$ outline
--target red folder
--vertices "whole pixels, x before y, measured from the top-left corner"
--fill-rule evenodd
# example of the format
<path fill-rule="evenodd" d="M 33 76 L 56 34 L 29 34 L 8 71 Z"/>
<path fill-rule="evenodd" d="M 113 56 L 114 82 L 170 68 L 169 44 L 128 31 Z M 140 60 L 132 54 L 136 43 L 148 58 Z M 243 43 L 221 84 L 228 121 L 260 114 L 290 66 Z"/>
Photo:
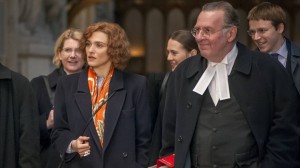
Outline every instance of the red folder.
<path fill-rule="evenodd" d="M 162 166 L 166 166 L 170 168 L 174 168 L 174 162 L 175 154 L 171 154 L 171 155 L 166 156 L 157 160 L 157 168 L 161 167 Z"/>

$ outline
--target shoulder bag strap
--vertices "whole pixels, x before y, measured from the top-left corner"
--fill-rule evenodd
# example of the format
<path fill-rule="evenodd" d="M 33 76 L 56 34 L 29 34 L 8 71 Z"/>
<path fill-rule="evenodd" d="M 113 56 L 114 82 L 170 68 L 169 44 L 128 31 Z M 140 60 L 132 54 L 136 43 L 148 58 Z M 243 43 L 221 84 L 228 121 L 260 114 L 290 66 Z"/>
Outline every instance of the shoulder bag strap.
<path fill-rule="evenodd" d="M 170 74 L 170 72 L 168 72 L 165 74 L 160 90 L 159 95 L 160 99 L 164 93 L 166 89 L 166 85 Z"/>
<path fill-rule="evenodd" d="M 47 90 L 50 101 L 52 104 L 53 106 L 54 104 L 55 92 L 53 91 L 52 90 L 50 87 L 49 83 L 48 78 L 47 76 L 42 76 L 44 80 L 45 85 Z"/>

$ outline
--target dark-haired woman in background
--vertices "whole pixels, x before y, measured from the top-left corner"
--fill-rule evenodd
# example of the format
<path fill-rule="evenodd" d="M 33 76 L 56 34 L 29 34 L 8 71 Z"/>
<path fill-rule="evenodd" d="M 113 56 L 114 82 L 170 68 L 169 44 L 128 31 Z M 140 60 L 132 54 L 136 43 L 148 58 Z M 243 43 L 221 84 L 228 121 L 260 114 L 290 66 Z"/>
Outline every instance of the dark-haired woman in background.
<path fill-rule="evenodd" d="M 150 74 L 147 81 L 148 89 L 150 97 L 150 101 L 152 113 L 152 121 L 153 125 L 152 132 L 153 132 L 152 137 L 150 148 L 149 157 L 149 162 L 148 166 L 152 166 L 155 165 L 158 158 L 160 149 L 161 147 L 162 121 L 164 102 L 164 96 L 167 85 L 168 77 L 169 79 L 170 72 L 162 74 Z M 196 42 L 190 31 L 184 30 L 177 30 L 172 33 L 169 37 L 166 49 L 167 53 L 167 59 L 170 63 L 171 71 L 174 71 L 179 64 L 186 59 L 192 56 L 199 54 L 199 50 Z"/>

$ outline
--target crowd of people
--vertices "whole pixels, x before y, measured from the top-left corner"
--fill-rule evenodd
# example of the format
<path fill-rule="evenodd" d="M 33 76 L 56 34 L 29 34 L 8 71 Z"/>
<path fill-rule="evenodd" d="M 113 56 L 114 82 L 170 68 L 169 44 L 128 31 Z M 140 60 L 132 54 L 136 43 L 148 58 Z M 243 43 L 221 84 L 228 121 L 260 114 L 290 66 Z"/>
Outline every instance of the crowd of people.
<path fill-rule="evenodd" d="M 239 27 L 239 15 L 229 2 L 219 1 L 204 4 L 192 30 L 178 30 L 171 33 L 166 44 L 167 59 L 170 64 L 170 72 L 144 76 L 124 71 L 130 58 L 130 44 L 125 31 L 119 24 L 108 22 L 98 22 L 90 25 L 83 31 L 72 28 L 67 29 L 58 37 L 54 49 L 53 63 L 57 68 L 48 75 L 42 75 L 30 80 L 0 64 L 0 168 L 48 168 L 61 167 L 80 168 L 85 167 L 94 168 L 157 168 L 157 161 L 175 155 L 173 165 L 177 168 L 300 168 L 300 46 L 285 37 L 286 21 L 286 12 L 279 6 L 269 2 L 263 2 L 252 8 L 248 14 L 249 28 L 247 32 L 257 47 L 254 51 L 238 41 Z"/>

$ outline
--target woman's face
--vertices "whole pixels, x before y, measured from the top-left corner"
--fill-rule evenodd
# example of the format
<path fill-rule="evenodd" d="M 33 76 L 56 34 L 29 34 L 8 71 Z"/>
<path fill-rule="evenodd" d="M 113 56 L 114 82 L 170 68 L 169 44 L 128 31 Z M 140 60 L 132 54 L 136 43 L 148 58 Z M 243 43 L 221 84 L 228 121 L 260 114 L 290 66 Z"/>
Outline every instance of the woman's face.
<path fill-rule="evenodd" d="M 76 73 L 81 71 L 84 64 L 83 55 L 82 51 L 79 49 L 79 45 L 80 47 L 79 41 L 72 39 L 66 39 L 64 42 L 62 51 L 60 52 L 59 57 L 60 60 L 64 69 L 68 75 L 69 74 Z"/>
<path fill-rule="evenodd" d="M 171 39 L 168 40 L 167 49 L 167 59 L 169 62 L 171 66 L 171 70 L 174 71 L 178 64 L 180 63 L 187 58 L 192 55 L 191 52 L 187 51 L 183 46 L 182 44 L 175 40 Z"/>
<path fill-rule="evenodd" d="M 86 44 L 86 48 L 85 48 L 87 56 L 87 61 L 88 65 L 96 69 L 110 68 L 111 64 L 111 61 L 107 53 L 108 36 L 104 33 L 99 31 L 97 31 L 93 33 L 91 37 L 87 39 Z"/>

